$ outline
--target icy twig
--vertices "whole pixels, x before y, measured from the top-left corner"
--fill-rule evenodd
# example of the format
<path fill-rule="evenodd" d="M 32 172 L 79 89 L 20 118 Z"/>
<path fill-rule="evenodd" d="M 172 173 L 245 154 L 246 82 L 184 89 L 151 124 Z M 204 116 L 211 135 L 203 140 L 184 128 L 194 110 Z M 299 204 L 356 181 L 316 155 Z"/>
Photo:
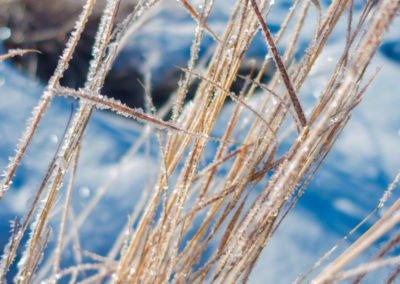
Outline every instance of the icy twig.
<path fill-rule="evenodd" d="M 37 50 L 33 49 L 9 49 L 6 54 L 0 55 L 0 61 L 17 56 L 22 56 L 27 53 L 33 52 L 41 54 L 41 52 Z"/>
<path fill-rule="evenodd" d="M 181 128 L 171 123 L 161 120 L 157 118 L 144 113 L 142 109 L 134 109 L 130 108 L 118 101 L 99 94 L 82 89 L 76 91 L 76 90 L 68 88 L 60 87 L 55 91 L 55 95 L 64 96 L 69 96 L 86 100 L 96 104 L 94 105 L 99 109 L 109 109 L 115 112 L 120 115 L 137 119 L 146 122 L 150 123 L 161 129 L 168 129 L 179 132 L 196 137 L 221 142 L 225 142 L 233 144 L 237 144 L 241 145 L 242 144 L 237 142 L 231 141 L 226 141 L 218 138 L 212 137 L 197 133 L 192 132 Z"/>

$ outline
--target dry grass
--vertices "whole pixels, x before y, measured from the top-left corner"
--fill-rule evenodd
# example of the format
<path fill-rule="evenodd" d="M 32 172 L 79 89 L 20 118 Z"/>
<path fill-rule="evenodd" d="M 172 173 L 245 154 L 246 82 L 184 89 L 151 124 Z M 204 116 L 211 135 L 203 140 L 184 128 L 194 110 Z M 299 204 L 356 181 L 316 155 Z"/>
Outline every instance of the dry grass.
<path fill-rule="evenodd" d="M 171 99 L 173 103 L 172 118 L 168 121 L 161 120 L 166 110 L 149 113 L 137 109 L 133 109 L 99 94 L 105 78 L 128 35 L 137 30 L 159 1 L 140 1 L 122 22 L 116 24 L 120 1 L 108 1 L 104 9 L 93 48 L 93 55 L 85 86 L 78 90 L 61 87 L 59 82 L 64 73 L 95 4 L 95 0 L 87 0 L 57 67 L 33 113 L 14 157 L 7 168 L 0 189 L 0 200 L 6 192 L 49 103 L 56 96 L 70 96 L 79 100 L 80 107 L 74 114 L 61 146 L 57 151 L 30 210 L 22 224 L 15 222 L 9 244 L 3 256 L 1 271 L 3 280 L 30 225 L 30 234 L 19 263 L 15 283 L 45 282 L 52 283 L 67 276 L 73 284 L 81 271 L 94 270 L 94 274 L 81 283 L 98 283 L 105 279 L 113 283 L 195 283 L 206 282 L 223 283 L 246 282 L 261 252 L 303 192 L 349 120 L 352 111 L 360 102 L 372 78 L 363 79 L 365 71 L 374 55 L 400 6 L 400 0 L 366 1 L 360 18 L 353 18 L 351 0 L 333 0 L 326 11 L 322 10 L 318 1 L 294 1 L 277 34 L 273 36 L 264 22 L 273 6 L 267 1 L 237 1 L 223 34 L 217 35 L 206 23 L 213 8 L 214 0 L 204 0 L 201 9 L 197 10 L 187 1 L 181 0 L 182 5 L 198 24 L 194 34 L 191 56 L 178 89 Z M 68 268 L 60 268 L 64 248 L 71 240 L 73 234 L 66 234 L 66 226 L 70 217 L 68 212 L 76 174 L 80 148 L 86 127 L 95 108 L 110 109 L 122 115 L 137 119 L 157 130 L 162 158 L 157 182 L 139 204 L 108 255 L 100 256 L 87 252 L 79 252 L 93 258 L 97 263 L 80 263 Z M 348 271 L 342 271 L 348 263 L 400 221 L 399 200 L 382 216 L 382 218 L 337 258 L 326 264 L 312 283 L 325 283 L 367 273 L 384 265 L 400 264 L 399 257 L 383 259 L 386 252 L 400 240 L 396 238 L 388 243 L 388 248 L 372 262 Z M 339 21 L 349 21 L 346 45 L 325 89 L 309 115 L 305 115 L 298 93 L 336 25 Z M 258 72 L 244 77 L 237 74 L 250 43 L 261 27 L 269 52 Z M 59 191 L 68 171 L 71 172 L 64 203 L 56 250 L 46 253 L 45 262 L 40 265 L 49 233 L 49 224 Z M 300 61 L 296 62 L 292 54 L 311 8 L 317 11 L 315 33 Z M 228 95 L 237 103 L 222 137 L 209 137 Z M 204 33 L 209 33 L 217 43 L 212 58 L 205 68 L 198 68 L 198 54 Z M 297 130 L 297 138 L 283 156 L 275 157 L 283 138 L 278 135 L 288 120 L 292 121 L 290 128 Z M 200 163 L 208 140 L 218 141 L 219 145 L 212 162 L 200 171 Z M 77 228 L 82 224 L 112 182 L 111 178 L 76 221 Z M 235 142 L 232 136 L 243 118 L 245 109 L 250 117 L 243 140 Z M 259 81 L 266 67 L 272 59 L 277 69 L 270 83 L 264 86 Z M 191 107 L 183 103 L 192 82 L 195 78 L 200 79 Z M 263 93 L 264 103 L 253 108 L 248 103 L 256 89 Z M 192 228 L 195 218 L 203 220 L 191 239 L 180 249 L 183 239 Z M 232 93 L 229 88 L 238 76 L 246 81 L 241 93 Z M 217 248 L 200 268 L 199 262 L 210 243 L 217 244 Z M 218 166 L 229 160 L 233 160 L 231 168 L 223 178 L 217 175 Z M 279 54 L 276 46 L 285 34 L 290 40 L 283 54 Z M 118 166 L 123 167 L 124 163 L 138 149 L 136 143 Z M 336 247 L 315 264 L 314 271 Z M 169 181 L 172 175 L 178 176 L 176 184 Z M 390 279 L 394 279 L 399 271 L 397 267 Z M 262 187 L 259 192 L 252 191 L 256 185 Z M 388 195 L 386 193 L 378 208 L 382 206 Z M 147 94 L 148 104 L 152 105 L 151 96 Z M 397 184 L 398 176 L 388 192 Z M 249 194 L 256 194 L 253 202 Z M 288 29 L 289 23 L 294 23 L 293 28 Z M 178 164 L 185 165 L 178 171 Z M 159 207 L 162 213 L 156 217 Z M 298 282 L 306 280 L 306 275 Z"/>

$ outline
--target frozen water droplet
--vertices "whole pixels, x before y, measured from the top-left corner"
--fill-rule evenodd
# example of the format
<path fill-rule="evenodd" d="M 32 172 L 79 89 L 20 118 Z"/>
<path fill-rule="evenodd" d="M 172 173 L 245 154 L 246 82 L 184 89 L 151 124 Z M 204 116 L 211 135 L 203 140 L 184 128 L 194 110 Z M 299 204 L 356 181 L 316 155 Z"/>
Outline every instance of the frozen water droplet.
<path fill-rule="evenodd" d="M 50 141 L 55 144 L 58 142 L 58 138 L 55 134 L 51 134 L 53 135 L 50 135 Z"/>
<path fill-rule="evenodd" d="M 1 27 L 0 30 L 0 40 L 6 40 L 10 38 L 12 33 L 11 34 L 11 29 L 8 27 Z"/>
<path fill-rule="evenodd" d="M 315 98 L 319 98 L 321 94 L 319 91 L 315 91 L 314 93 L 313 91 L 313 97 Z"/>
<path fill-rule="evenodd" d="M 87 187 L 81 187 L 79 191 L 79 192 L 81 196 L 81 197 L 86 198 L 90 196 L 90 189 Z"/>

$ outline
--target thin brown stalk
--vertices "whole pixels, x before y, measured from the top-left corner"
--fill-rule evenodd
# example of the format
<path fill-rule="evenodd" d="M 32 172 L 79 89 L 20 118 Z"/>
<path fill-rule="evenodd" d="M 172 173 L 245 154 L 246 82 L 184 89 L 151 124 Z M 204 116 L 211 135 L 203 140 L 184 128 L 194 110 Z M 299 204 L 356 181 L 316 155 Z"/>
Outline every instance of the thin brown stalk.
<path fill-rule="evenodd" d="M 79 150 L 75 152 L 72 168 L 72 170 L 68 186 L 66 199 L 65 201 L 59 235 L 58 234 L 57 246 L 55 250 L 55 255 L 56 253 L 53 269 L 53 275 L 57 275 L 58 274 L 60 265 L 62 252 L 64 244 L 64 235 L 67 222 L 68 213 L 70 205 L 72 194 L 73 189 L 75 182 L 75 178 L 77 170 L 79 155 Z"/>
<path fill-rule="evenodd" d="M 231 141 L 225 141 L 221 139 L 213 137 L 203 135 L 186 130 L 179 127 L 171 123 L 163 121 L 159 119 L 146 114 L 140 109 L 133 109 L 126 106 L 114 100 L 101 95 L 94 95 L 91 93 L 84 90 L 76 90 L 68 88 L 58 88 L 54 94 L 62 96 L 70 96 L 76 98 L 84 99 L 97 104 L 96 106 L 100 108 L 113 110 L 118 114 L 128 117 L 136 118 L 136 119 L 151 123 L 156 126 L 162 128 L 166 128 L 192 136 L 220 142 L 225 142 L 233 144 L 237 144 L 241 145 L 243 144 L 237 142 Z"/>
<path fill-rule="evenodd" d="M 258 6 L 255 0 L 250 0 L 255 13 L 258 19 L 266 38 L 270 51 L 271 51 L 286 87 L 297 115 L 302 127 L 305 127 L 307 123 L 305 116 L 300 103 L 297 96 L 290 79 L 285 67 L 280 56 L 271 33 L 265 23 Z"/>
<path fill-rule="evenodd" d="M 196 11 L 186 0 L 179 0 L 187 10 L 194 19 L 199 22 L 201 21 L 199 14 Z M 215 33 L 208 25 L 207 23 L 203 23 L 205 28 L 210 34 L 214 39 L 215 41 L 220 42 L 220 40 L 218 36 Z"/>
<path fill-rule="evenodd" d="M 387 280 L 386 283 L 386 284 L 390 284 L 393 283 L 396 279 L 400 272 L 400 265 L 398 265 L 390 275 Z"/>
<path fill-rule="evenodd" d="M 33 49 L 10 49 L 6 54 L 0 55 L 0 61 L 17 56 L 22 56 L 27 53 L 33 52 L 41 54 L 41 52 L 37 50 Z"/>

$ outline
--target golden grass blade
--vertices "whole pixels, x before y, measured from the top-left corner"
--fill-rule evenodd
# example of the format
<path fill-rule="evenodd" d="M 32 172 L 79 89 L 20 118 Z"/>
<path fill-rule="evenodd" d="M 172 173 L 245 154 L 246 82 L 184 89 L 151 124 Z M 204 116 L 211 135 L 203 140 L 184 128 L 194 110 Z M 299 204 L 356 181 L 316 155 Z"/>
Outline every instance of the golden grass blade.
<path fill-rule="evenodd" d="M 37 50 L 33 49 L 10 49 L 6 54 L 0 55 L 0 61 L 17 56 L 23 56 L 24 54 L 32 52 L 41 54 L 41 52 Z"/>

